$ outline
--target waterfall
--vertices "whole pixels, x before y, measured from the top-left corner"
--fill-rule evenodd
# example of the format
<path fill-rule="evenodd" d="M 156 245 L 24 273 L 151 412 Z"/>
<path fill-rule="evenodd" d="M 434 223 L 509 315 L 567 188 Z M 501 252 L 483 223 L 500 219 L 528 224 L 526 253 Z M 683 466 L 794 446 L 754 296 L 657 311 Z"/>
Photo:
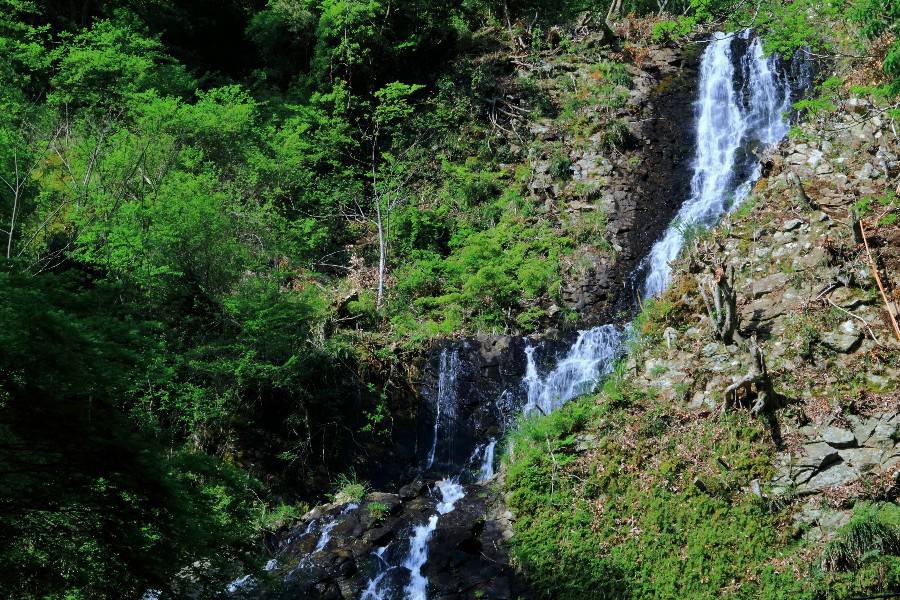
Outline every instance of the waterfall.
<path fill-rule="evenodd" d="M 441 424 L 445 422 L 444 429 L 445 437 L 452 439 L 452 427 L 455 422 L 456 396 L 456 382 L 460 364 L 458 349 L 453 349 L 450 353 L 446 347 L 441 352 L 439 363 L 439 371 L 437 391 L 435 402 L 435 419 L 432 445 L 425 466 L 427 470 L 433 466 L 441 432 Z"/>
<path fill-rule="evenodd" d="M 384 577 L 394 568 L 385 560 L 384 555 L 390 545 L 389 544 L 374 551 L 373 554 L 379 561 L 379 569 L 375 576 L 369 580 L 368 584 L 361 597 L 361 600 L 379 600 L 384 598 L 384 592 L 381 588 Z"/>
<path fill-rule="evenodd" d="M 410 582 L 405 589 L 405 600 L 427 600 L 427 579 L 421 573 L 421 569 L 427 561 L 428 555 L 428 543 L 436 528 L 439 516 L 453 511 L 457 502 L 464 497 L 465 493 L 457 478 L 448 478 L 438 482 L 437 487 L 441 494 L 441 501 L 437 506 L 438 515 L 432 515 L 427 523 L 416 527 L 411 540 L 409 553 L 402 565 L 410 570 L 411 576 Z"/>
<path fill-rule="evenodd" d="M 331 530 L 339 523 L 336 519 L 325 524 L 322 528 L 321 534 L 314 549 L 311 553 L 311 555 L 324 549 L 330 539 Z"/>
<path fill-rule="evenodd" d="M 421 569 L 427 561 L 428 549 L 428 544 L 437 526 L 438 515 L 432 515 L 427 523 L 415 527 L 410 543 L 409 553 L 402 565 L 410 571 L 410 581 L 404 590 L 407 600 L 426 600 L 428 579 L 422 575 Z"/>
<path fill-rule="evenodd" d="M 494 465 L 495 449 L 497 441 L 496 438 L 491 438 L 484 448 L 477 481 L 481 483 L 487 482 L 494 477 Z"/>
<path fill-rule="evenodd" d="M 677 258 L 683 246 L 685 234 L 690 228 L 714 226 L 722 214 L 742 201 L 760 175 L 758 152 L 782 139 L 789 127 L 784 116 L 791 108 L 791 92 L 786 72 L 777 56 L 765 57 L 759 37 L 748 43 L 749 29 L 739 35 L 716 33 L 702 56 L 698 99 L 695 106 L 696 130 L 696 151 L 690 196 L 681 207 L 673 223 L 652 249 L 647 259 L 647 275 L 642 292 L 644 297 L 658 297 L 667 287 L 671 274 L 670 262 Z M 740 72 L 736 72 L 732 54 L 734 45 L 746 46 L 739 62 Z M 736 87 L 736 80 L 744 81 L 741 89 Z"/>
<path fill-rule="evenodd" d="M 322 526 L 321 534 L 314 549 L 308 556 L 310 556 L 324 549 L 330 540 L 331 538 L 331 532 L 340 522 L 338 518 L 334 517 Z M 360 507 L 357 503 L 350 503 L 345 506 L 339 516 L 344 516 Z"/>
<path fill-rule="evenodd" d="M 579 332 L 577 339 L 564 358 L 557 364 L 556 368 L 543 378 L 539 376 L 534 356 L 535 348 L 529 345 L 525 350 L 527 362 L 524 382 L 527 392 L 527 401 L 524 408 L 525 413 L 537 410 L 546 414 L 557 408 L 570 399 L 591 391 L 599 377 L 609 372 L 612 368 L 620 346 L 621 332 L 615 325 L 606 325 Z"/>
<path fill-rule="evenodd" d="M 403 600 L 427 600 L 427 589 L 428 579 L 420 572 L 428 559 L 428 545 L 437 527 L 439 517 L 453 511 L 458 501 L 465 497 L 465 492 L 457 477 L 450 477 L 437 482 L 436 487 L 442 497 L 436 508 L 436 514 L 430 516 L 428 521 L 413 528 L 408 552 L 401 562 L 401 566 L 410 572 L 410 580 L 403 591 Z M 385 574 L 394 568 L 388 565 L 383 558 L 385 547 L 375 552 L 381 563 L 379 571 L 368 583 L 360 600 L 387 600 L 391 591 L 383 582 Z"/>
<path fill-rule="evenodd" d="M 746 195 L 760 175 L 759 153 L 785 136 L 788 126 L 783 117 L 791 107 L 790 87 L 785 68 L 776 57 L 765 57 L 759 40 L 746 31 L 735 35 L 715 34 L 703 54 L 695 109 L 696 129 L 696 148 L 690 194 L 670 227 L 651 250 L 634 277 L 641 282 L 644 297 L 659 296 L 665 289 L 670 279 L 670 263 L 682 250 L 685 228 L 713 225 L 723 213 L 736 205 Z M 429 545 L 442 517 L 453 511 L 466 494 L 459 480 L 466 473 L 474 474 L 480 484 L 493 478 L 497 436 L 476 447 L 465 467 L 456 470 L 456 475 L 437 482 L 434 490 L 441 496 L 432 515 L 410 528 L 407 548 L 396 557 L 386 557 L 387 545 L 374 552 L 378 565 L 361 596 L 362 600 L 427 600 L 428 578 L 421 572 L 429 558 Z M 608 324 L 579 332 L 575 342 L 550 371 L 542 374 L 538 358 L 539 346 L 526 345 L 526 371 L 521 383 L 527 396 L 522 411 L 548 413 L 570 400 L 593 390 L 599 380 L 613 369 L 631 327 Z M 460 358 L 458 350 L 448 346 L 440 351 L 436 391 L 434 397 L 435 417 L 432 443 L 423 466 L 429 470 L 444 454 L 444 441 L 453 439 L 456 418 Z M 503 393 L 497 401 L 498 410 L 508 419 L 515 408 L 514 393 Z M 325 523 L 317 548 L 326 540 L 333 523 Z M 402 589 L 395 576 L 402 570 L 410 574 Z"/>
<path fill-rule="evenodd" d="M 671 274 L 670 262 L 677 258 L 683 246 L 685 235 L 691 228 L 713 226 L 726 211 L 735 207 L 745 198 L 760 175 L 759 153 L 781 140 L 789 129 L 786 115 L 791 107 L 791 88 L 785 67 L 777 56 L 766 57 L 759 38 L 746 29 L 738 34 L 715 33 L 702 56 L 697 100 L 695 104 L 696 146 L 690 195 L 667 230 L 638 268 L 636 273 L 645 275 L 641 292 L 644 297 L 657 297 L 667 288 Z M 522 382 L 528 394 L 524 412 L 539 410 L 546 414 L 574 397 L 590 392 L 602 376 L 610 371 L 619 355 L 624 332 L 613 325 L 604 325 L 578 334 L 576 341 L 554 370 L 543 377 L 539 375 L 533 347 L 526 347 L 526 374 Z M 809 77 L 806 65 L 801 62 L 801 81 Z M 734 55 L 736 50 L 741 53 L 737 62 Z"/>

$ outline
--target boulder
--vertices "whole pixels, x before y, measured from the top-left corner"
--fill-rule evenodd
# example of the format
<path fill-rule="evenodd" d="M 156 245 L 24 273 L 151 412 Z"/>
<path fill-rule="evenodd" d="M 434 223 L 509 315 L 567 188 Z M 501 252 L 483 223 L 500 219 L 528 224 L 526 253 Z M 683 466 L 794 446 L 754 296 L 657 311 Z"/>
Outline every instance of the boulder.
<path fill-rule="evenodd" d="M 784 273 L 777 273 L 755 280 L 752 285 L 752 298 L 756 299 L 774 292 L 784 287 L 788 281 L 788 276 Z"/>
<path fill-rule="evenodd" d="M 798 493 L 803 494 L 808 494 L 821 492 L 830 488 L 850 483 L 859 478 L 860 474 L 858 470 L 848 463 L 843 461 L 839 461 L 812 476 L 808 481 L 797 486 Z"/>
<path fill-rule="evenodd" d="M 425 482 L 419 479 L 417 479 L 409 484 L 405 485 L 399 489 L 399 498 L 405 501 L 411 500 L 417 497 L 425 490 L 426 486 Z"/>
<path fill-rule="evenodd" d="M 801 227 L 804 222 L 800 219 L 791 219 L 784 222 L 783 227 L 782 226 L 783 231 L 788 232 L 793 231 Z"/>
<path fill-rule="evenodd" d="M 844 321 L 836 330 L 823 334 L 820 341 L 827 347 L 837 352 L 844 353 L 850 352 L 856 348 L 862 340 L 862 333 L 859 329 L 854 321 Z"/>
<path fill-rule="evenodd" d="M 865 296 L 861 291 L 845 287 L 839 287 L 830 294 L 829 298 L 836 304 L 841 307 L 849 310 L 857 307 L 865 302 Z"/>
<path fill-rule="evenodd" d="M 785 315 L 785 307 L 783 303 L 766 298 L 761 298 L 746 306 L 745 313 L 749 313 L 749 319 L 752 321 L 767 321 Z"/>
<path fill-rule="evenodd" d="M 840 455 L 843 460 L 860 473 L 865 473 L 880 466 L 883 458 L 883 453 L 880 449 L 872 448 L 848 448 L 840 451 Z"/>
<path fill-rule="evenodd" d="M 852 431 L 832 426 L 828 426 L 822 433 L 822 439 L 829 445 L 835 448 L 849 448 L 857 445 L 857 441 Z"/>
<path fill-rule="evenodd" d="M 885 448 L 886 447 L 893 447 L 898 437 L 898 429 L 897 414 L 884 414 L 874 428 L 871 436 L 867 442 L 868 446 Z"/>
<path fill-rule="evenodd" d="M 830 445 L 824 442 L 815 442 L 804 445 L 804 455 L 797 460 L 796 465 L 801 468 L 809 468 L 818 471 L 839 460 L 840 459 L 838 451 Z"/>
<path fill-rule="evenodd" d="M 880 419 L 875 418 L 862 418 L 855 415 L 848 415 L 847 420 L 850 424 L 855 438 L 860 445 L 866 445 L 877 425 Z"/>

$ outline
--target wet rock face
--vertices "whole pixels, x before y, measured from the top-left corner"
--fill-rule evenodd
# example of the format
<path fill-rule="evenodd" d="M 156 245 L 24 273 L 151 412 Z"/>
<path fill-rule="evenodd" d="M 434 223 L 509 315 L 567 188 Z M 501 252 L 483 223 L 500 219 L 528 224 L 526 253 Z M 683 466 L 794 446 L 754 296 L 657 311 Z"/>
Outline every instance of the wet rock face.
<path fill-rule="evenodd" d="M 690 193 L 691 163 L 695 139 L 693 105 L 696 88 L 698 57 L 686 56 L 665 48 L 653 50 L 636 78 L 627 109 L 620 116 L 629 122 L 630 151 L 600 164 L 598 176 L 606 181 L 601 204 L 610 216 L 607 231 L 617 251 L 613 258 L 597 256 L 588 270 L 580 276 L 564 282 L 563 298 L 568 306 L 580 312 L 585 324 L 592 325 L 607 322 L 618 312 L 629 309 L 634 300 L 631 286 L 624 284 L 668 225 L 681 204 Z M 587 160 L 583 157 L 576 166 Z"/>
<path fill-rule="evenodd" d="M 480 335 L 474 337 L 444 342 L 430 352 L 421 370 L 419 415 L 417 429 L 417 455 L 420 466 L 425 466 L 435 440 L 435 421 L 439 418 L 438 437 L 431 469 L 438 472 L 452 472 L 468 465 L 477 446 L 502 433 L 525 403 L 525 390 L 522 384 L 526 365 L 525 349 L 528 341 L 523 337 Z M 548 363 L 567 349 L 571 341 L 568 336 L 550 336 L 540 342 L 531 342 L 541 345 L 541 354 Z M 447 371 L 452 367 L 455 372 L 450 376 Z"/>
<path fill-rule="evenodd" d="M 312 510 L 303 522 L 278 534 L 273 544 L 276 567 L 271 570 L 271 580 L 243 590 L 231 597 L 274 600 L 303 599 L 360 599 L 373 578 L 382 575 L 381 591 L 389 590 L 388 597 L 400 597 L 410 580 L 410 570 L 401 565 L 409 547 L 409 533 L 415 526 L 425 524 L 435 513 L 437 492 L 430 486 L 423 486 L 420 495 L 404 500 L 393 494 L 370 494 L 358 507 L 329 505 Z M 480 486 L 467 486 L 465 498 L 459 501 L 452 512 L 441 516 L 428 545 L 428 560 L 422 568 L 422 575 L 428 579 L 429 598 L 461 599 L 478 597 L 502 599 L 526 597 L 501 548 L 503 533 L 509 524 L 492 518 L 491 505 L 496 504 L 497 497 Z M 322 544 L 323 531 L 330 524 L 327 543 Z"/>

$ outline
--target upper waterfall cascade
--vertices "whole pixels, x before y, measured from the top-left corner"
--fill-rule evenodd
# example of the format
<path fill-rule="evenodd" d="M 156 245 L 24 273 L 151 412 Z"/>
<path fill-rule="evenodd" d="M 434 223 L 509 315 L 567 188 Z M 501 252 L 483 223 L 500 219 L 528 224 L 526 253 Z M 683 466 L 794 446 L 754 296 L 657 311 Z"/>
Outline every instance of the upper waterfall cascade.
<path fill-rule="evenodd" d="M 723 213 L 739 204 L 746 196 L 760 174 L 758 152 L 782 139 L 789 129 L 786 116 L 791 106 L 791 89 L 786 71 L 776 55 L 765 57 L 760 39 L 755 38 L 747 44 L 749 30 L 739 35 L 717 33 L 703 54 L 696 110 L 696 153 L 694 161 L 691 194 L 662 238 L 653 247 L 647 259 L 647 275 L 641 292 L 644 297 L 659 296 L 668 285 L 671 274 L 670 264 L 679 254 L 683 246 L 686 230 L 697 227 L 708 227 L 716 223 Z M 733 53 L 736 43 L 744 46 L 743 54 L 737 62 Z"/>
<path fill-rule="evenodd" d="M 760 153 L 782 139 L 789 129 L 788 117 L 792 94 L 787 65 L 775 55 L 766 56 L 759 38 L 745 30 L 737 34 L 715 33 L 702 56 L 697 100 L 695 104 L 696 144 L 690 195 L 661 239 L 656 242 L 637 271 L 645 276 L 640 291 L 644 298 L 657 297 L 665 291 L 671 276 L 671 262 L 677 258 L 683 247 L 686 233 L 692 228 L 713 226 L 726 211 L 734 208 L 745 198 L 760 175 Z M 533 348 L 527 349 L 527 367 L 523 384 L 527 391 L 526 411 L 538 409 L 545 413 L 572 398 L 590 391 L 601 377 L 610 371 L 621 350 L 621 340 L 627 336 L 628 325 L 622 330 L 613 325 L 603 325 L 580 333 L 566 355 L 552 371 L 542 377 L 537 373 Z"/>

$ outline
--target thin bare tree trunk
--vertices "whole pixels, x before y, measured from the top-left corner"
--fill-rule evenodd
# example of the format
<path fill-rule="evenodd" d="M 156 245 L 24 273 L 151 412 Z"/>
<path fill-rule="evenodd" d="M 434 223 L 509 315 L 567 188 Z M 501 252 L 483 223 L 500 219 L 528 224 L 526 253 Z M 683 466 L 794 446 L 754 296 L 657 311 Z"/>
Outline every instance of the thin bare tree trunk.
<path fill-rule="evenodd" d="M 16 221 L 18 206 L 19 194 L 21 187 L 19 181 L 20 180 L 18 166 L 17 156 L 14 153 L 15 175 L 15 188 L 13 191 L 13 204 L 7 244 L 6 258 L 9 260 L 11 256 L 12 243 Z"/>
<path fill-rule="evenodd" d="M 382 213 L 380 203 L 380 198 L 376 196 L 376 209 L 377 227 L 379 242 L 379 255 L 378 286 L 376 307 L 380 308 L 382 303 L 386 264 L 386 249 L 384 229 L 382 218 Z"/>
<path fill-rule="evenodd" d="M 893 311 L 880 276 L 876 265 L 871 253 L 862 222 L 860 219 L 858 223 L 860 235 L 862 238 L 872 272 L 875 278 L 896 336 L 900 342 L 900 326 L 897 321 Z"/>
<path fill-rule="evenodd" d="M 386 252 L 385 235 L 382 215 L 381 196 L 378 191 L 377 185 L 376 164 L 376 156 L 377 134 L 374 142 L 373 140 L 372 151 L 372 178 L 373 192 L 376 208 L 376 225 L 378 234 L 379 248 L 378 287 L 377 291 L 376 308 L 380 309 L 382 304 L 386 264 Z"/>

